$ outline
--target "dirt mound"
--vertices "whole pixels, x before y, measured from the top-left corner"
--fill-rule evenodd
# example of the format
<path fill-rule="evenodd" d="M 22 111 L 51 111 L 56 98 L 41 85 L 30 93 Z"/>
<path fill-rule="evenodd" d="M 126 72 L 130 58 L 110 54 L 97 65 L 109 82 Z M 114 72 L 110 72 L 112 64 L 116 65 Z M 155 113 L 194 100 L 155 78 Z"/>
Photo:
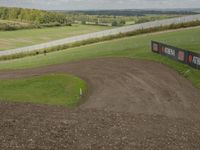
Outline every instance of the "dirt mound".
<path fill-rule="evenodd" d="M 0 103 L 0 148 L 5 149 L 98 149 L 167 149 L 200 149 L 200 91 L 192 86 L 190 82 L 171 69 L 161 64 L 150 61 L 139 60 L 135 60 L 124 58 L 101 58 L 99 59 L 87 60 L 65 64 L 55 65 L 33 69 L 0 72 L 0 79 L 18 78 L 53 73 L 70 73 L 80 77 L 88 82 L 89 88 L 89 92 L 85 101 L 81 103 L 79 107 L 74 110 L 58 107 L 43 106 L 27 104 L 4 103 Z"/>

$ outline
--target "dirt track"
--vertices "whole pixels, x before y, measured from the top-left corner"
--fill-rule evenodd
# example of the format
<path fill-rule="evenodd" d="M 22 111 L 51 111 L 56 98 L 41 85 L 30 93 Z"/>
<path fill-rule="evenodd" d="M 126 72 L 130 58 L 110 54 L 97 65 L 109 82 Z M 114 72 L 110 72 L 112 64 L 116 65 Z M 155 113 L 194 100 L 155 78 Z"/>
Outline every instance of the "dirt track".
<path fill-rule="evenodd" d="M 34 69 L 0 72 L 0 79 L 16 78 L 51 73 L 69 73 L 74 74 L 86 80 L 89 85 L 89 91 L 87 99 L 77 108 L 74 110 L 58 107 L 41 106 L 26 104 L 0 103 L 0 148 L 3 149 L 18 149 L 31 149 L 64 149 L 65 145 L 69 149 L 104 149 L 116 149 L 134 149 L 132 148 L 143 149 L 200 149 L 200 91 L 193 87 L 190 82 L 176 73 L 176 72 L 161 64 L 149 61 L 135 60 L 124 58 L 106 58 L 76 62 L 67 64 L 56 65 Z"/>

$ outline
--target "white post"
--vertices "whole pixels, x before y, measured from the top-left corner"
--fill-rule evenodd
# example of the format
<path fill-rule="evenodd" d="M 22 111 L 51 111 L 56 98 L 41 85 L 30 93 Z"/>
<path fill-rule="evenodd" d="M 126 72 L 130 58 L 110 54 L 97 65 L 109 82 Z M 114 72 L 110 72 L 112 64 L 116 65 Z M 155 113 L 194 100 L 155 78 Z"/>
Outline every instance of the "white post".
<path fill-rule="evenodd" d="M 81 87 L 80 90 L 80 95 L 81 97 L 83 93 Z"/>

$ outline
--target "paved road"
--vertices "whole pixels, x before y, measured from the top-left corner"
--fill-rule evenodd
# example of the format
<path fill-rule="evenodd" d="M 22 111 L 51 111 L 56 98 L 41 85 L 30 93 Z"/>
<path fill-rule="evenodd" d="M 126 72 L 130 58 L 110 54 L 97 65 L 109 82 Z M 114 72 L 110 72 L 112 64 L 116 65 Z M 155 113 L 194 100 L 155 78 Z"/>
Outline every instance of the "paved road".
<path fill-rule="evenodd" d="M 175 24 L 189 22 L 193 21 L 200 20 L 200 14 L 196 15 L 186 16 L 183 17 L 168 19 L 150 22 L 139 24 L 122 27 L 117 28 L 103 31 L 92 33 L 76 36 L 53 41 L 41 44 L 25 47 L 14 49 L 7 50 L 3 51 L 0 51 L 0 56 L 3 56 L 15 54 L 25 52 L 35 51 L 40 49 L 49 48 L 55 46 L 72 43 L 90 39 L 94 38 L 98 38 L 107 36 L 114 35 L 121 33 L 127 33 L 125 32 L 135 31 L 141 29 L 145 29 L 155 27 L 164 26 L 172 24 Z"/>

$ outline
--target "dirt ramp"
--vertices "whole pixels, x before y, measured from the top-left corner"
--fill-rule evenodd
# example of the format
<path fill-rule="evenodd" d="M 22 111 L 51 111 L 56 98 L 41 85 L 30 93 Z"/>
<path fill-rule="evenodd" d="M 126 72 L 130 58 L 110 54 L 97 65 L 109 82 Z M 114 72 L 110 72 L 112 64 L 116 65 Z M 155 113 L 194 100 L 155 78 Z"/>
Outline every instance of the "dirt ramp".
<path fill-rule="evenodd" d="M 99 59 L 88 60 L 66 64 L 56 65 L 41 68 L 7 72 L 0 72 L 0 78 L 16 78 L 35 75 L 39 75 L 49 73 L 72 73 L 86 80 L 89 85 L 89 92 L 87 100 L 79 107 L 84 108 L 90 108 L 109 111 L 138 113 L 163 115 L 171 117 L 200 118 L 200 91 L 193 87 L 190 82 L 171 69 L 161 64 L 151 61 L 135 60 L 124 58 L 103 58 Z"/>

